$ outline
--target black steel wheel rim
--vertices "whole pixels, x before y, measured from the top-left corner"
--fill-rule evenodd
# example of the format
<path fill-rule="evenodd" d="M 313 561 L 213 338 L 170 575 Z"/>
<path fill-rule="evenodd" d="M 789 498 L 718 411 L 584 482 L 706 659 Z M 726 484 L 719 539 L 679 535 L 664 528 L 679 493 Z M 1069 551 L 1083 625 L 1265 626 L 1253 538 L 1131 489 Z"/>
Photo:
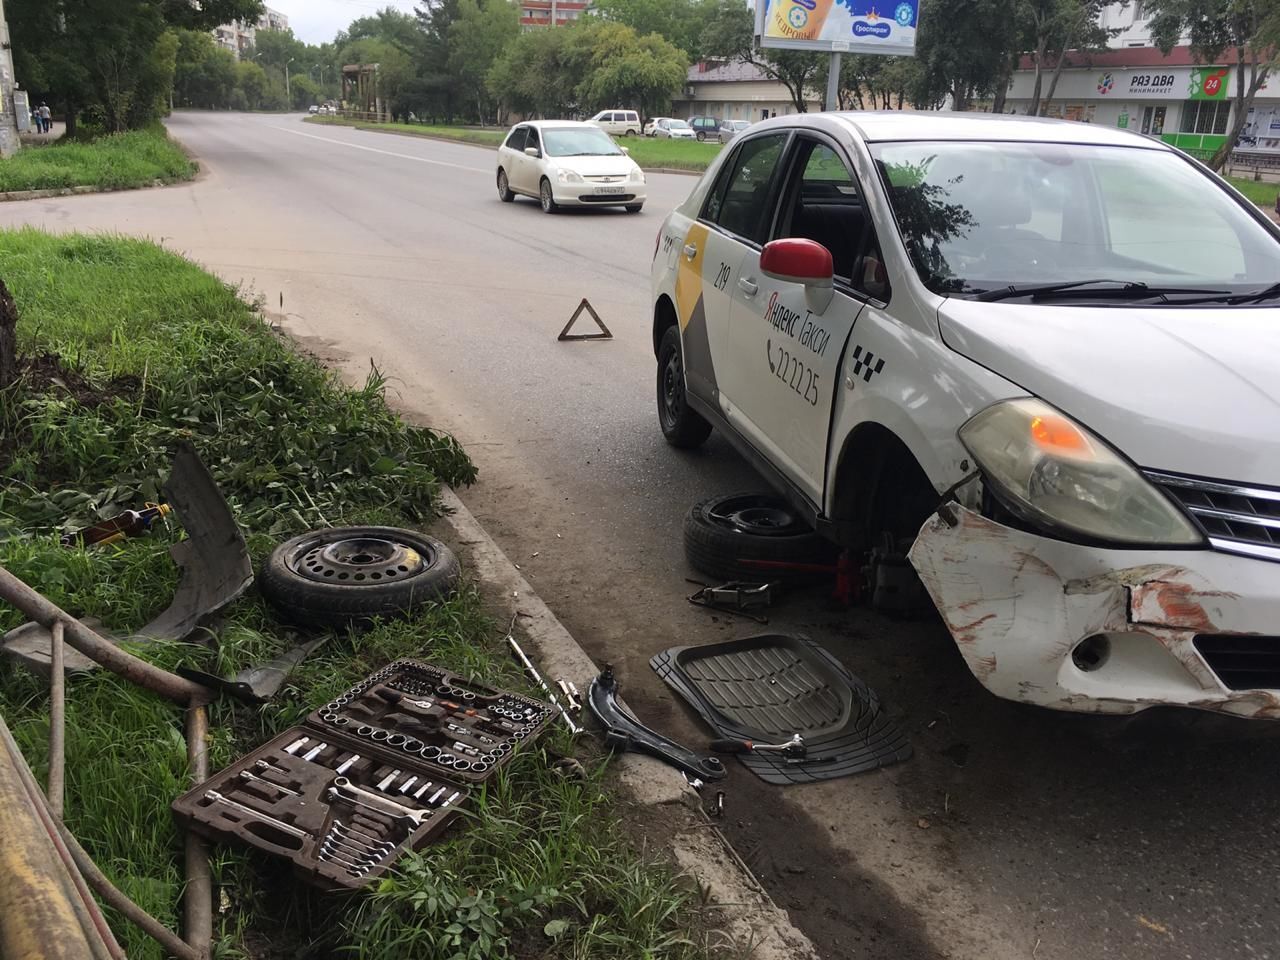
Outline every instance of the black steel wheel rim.
<path fill-rule="evenodd" d="M 663 368 L 662 395 L 662 408 L 666 424 L 672 428 L 677 424 L 683 414 L 685 403 L 682 365 L 679 351 L 673 349 L 669 353 Z"/>
<path fill-rule="evenodd" d="M 540 194 L 542 206 L 544 210 L 549 210 L 552 204 L 553 200 L 551 189 L 549 184 L 545 180 L 542 185 Z"/>
<path fill-rule="evenodd" d="M 286 560 L 288 568 L 304 579 L 343 586 L 366 586 L 407 580 L 419 575 L 435 563 L 434 553 L 421 544 L 407 544 L 394 539 L 377 537 L 352 537 L 333 541 L 316 538 L 310 538 L 297 545 Z"/>
<path fill-rule="evenodd" d="M 708 512 L 708 517 L 715 525 L 744 534 L 763 537 L 792 536 L 808 532 L 808 526 L 779 498 L 765 493 L 727 498 L 716 503 Z"/>

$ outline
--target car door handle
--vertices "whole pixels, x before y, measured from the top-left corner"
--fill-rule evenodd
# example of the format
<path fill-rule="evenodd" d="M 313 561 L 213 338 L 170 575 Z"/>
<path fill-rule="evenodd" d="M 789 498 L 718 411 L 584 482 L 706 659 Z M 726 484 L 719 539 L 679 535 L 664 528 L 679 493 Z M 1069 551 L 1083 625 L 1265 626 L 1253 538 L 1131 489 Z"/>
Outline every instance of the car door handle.
<path fill-rule="evenodd" d="M 687 244 L 683 246 L 683 251 L 686 257 L 691 260 L 694 259 L 697 253 L 697 247 L 693 244 Z"/>
<path fill-rule="evenodd" d="M 758 292 L 759 288 L 758 283 L 746 278 L 739 278 L 738 285 L 747 297 L 752 297 Z"/>

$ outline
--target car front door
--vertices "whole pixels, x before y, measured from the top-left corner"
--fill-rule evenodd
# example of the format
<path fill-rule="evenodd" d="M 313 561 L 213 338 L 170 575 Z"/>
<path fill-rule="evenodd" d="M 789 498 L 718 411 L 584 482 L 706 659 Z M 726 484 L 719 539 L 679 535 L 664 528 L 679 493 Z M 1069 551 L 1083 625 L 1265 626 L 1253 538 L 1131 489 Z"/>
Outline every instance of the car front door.
<path fill-rule="evenodd" d="M 833 401 L 846 373 L 869 383 L 885 362 L 867 345 L 850 344 L 850 369 L 842 372 L 841 363 L 856 323 L 867 310 L 881 311 L 889 293 L 865 196 L 841 148 L 816 132 L 797 134 L 769 239 L 804 238 L 822 244 L 832 255 L 835 291 L 824 310 L 819 298 L 810 300 L 803 285 L 770 278 L 761 272 L 759 247 L 749 250 L 740 266 L 744 296 L 735 302 L 730 318 L 734 370 L 742 375 L 745 387 L 735 397 L 735 425 L 815 503 L 822 504 Z"/>
<path fill-rule="evenodd" d="M 739 295 L 739 267 L 748 251 L 757 250 L 767 232 L 771 198 L 779 177 L 778 165 L 791 132 L 779 131 L 743 142 L 724 163 L 696 221 L 690 228 L 678 256 L 676 295 L 683 342 L 686 385 L 689 392 L 723 413 L 733 410 L 732 395 L 746 386 L 733 368 L 728 333 L 733 298 Z"/>
<path fill-rule="evenodd" d="M 522 151 L 522 158 L 520 172 L 519 189 L 523 192 L 536 196 L 539 190 L 542 166 L 543 146 L 538 129 L 529 126 L 525 148 L 536 148 L 540 154 L 536 157 L 530 156 Z"/>
<path fill-rule="evenodd" d="M 527 142 L 528 127 L 516 126 L 512 131 L 499 151 L 499 163 L 506 170 L 509 188 L 518 191 L 522 168 L 526 160 L 523 150 Z"/>

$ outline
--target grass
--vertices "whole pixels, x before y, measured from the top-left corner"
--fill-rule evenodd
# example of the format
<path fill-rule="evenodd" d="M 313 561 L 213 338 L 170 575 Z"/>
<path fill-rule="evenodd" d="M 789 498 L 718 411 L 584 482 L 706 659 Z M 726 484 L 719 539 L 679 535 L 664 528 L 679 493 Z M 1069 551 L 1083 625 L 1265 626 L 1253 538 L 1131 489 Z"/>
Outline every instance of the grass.
<path fill-rule="evenodd" d="M 1264 181 L 1256 181 L 1251 178 L 1233 176 L 1228 178 L 1231 184 L 1255 204 L 1268 210 L 1275 210 L 1277 195 L 1280 191 L 1280 182 Z"/>
<path fill-rule="evenodd" d="M 53 236 L 25 229 L 0 233 L 0 261 L 21 313 L 18 336 L 27 374 L 0 398 L 0 562 L 69 611 L 100 617 L 117 632 L 138 628 L 167 604 L 177 579 L 167 548 L 182 535 L 175 523 L 115 546 L 87 550 L 61 548 L 56 534 L 155 497 L 178 440 L 194 441 L 243 527 L 256 563 L 283 537 L 325 523 L 409 523 L 429 517 L 440 480 L 463 485 L 475 476 L 471 463 L 450 437 L 405 425 L 387 406 L 376 370 L 362 390 L 347 390 L 315 362 L 299 357 L 227 287 L 189 263 L 144 242 L 113 237 Z M 526 751 L 476 794 L 464 828 L 406 862 L 365 896 L 323 897 L 293 879 L 289 865 L 233 847 L 214 846 L 219 957 L 542 958 L 692 960 L 705 955 L 698 895 L 632 840 L 596 769 L 580 781 L 554 772 L 548 752 L 570 748 L 559 731 L 545 747 Z M 162 921 L 176 928 L 183 848 L 168 805 L 188 784 L 179 710 L 103 670 L 68 684 L 66 820 L 110 878 Z M 216 769 L 302 719 L 310 709 L 396 657 L 418 654 L 464 674 L 509 687 L 526 688 L 472 585 L 450 600 L 358 635 L 337 634 L 296 672 L 274 702 L 255 710 L 218 700 L 212 707 L 212 765 Z M 161 666 L 191 665 L 224 675 L 262 660 L 297 640 L 253 591 L 230 608 L 217 648 L 156 642 L 133 649 Z M 19 671 L 0 674 L 0 706 L 38 777 L 44 778 L 48 735 L 46 684 Z M 113 923 L 129 957 L 158 958 L 162 952 L 126 923 Z M 0 605 L 0 632 L 23 621 L 16 611 Z"/>
<path fill-rule="evenodd" d="M 665 168 L 698 171 L 705 170 L 721 149 L 721 144 L 711 142 L 681 141 L 642 137 L 614 138 L 629 150 L 630 154 L 643 169 Z M 444 139 L 495 147 L 505 139 L 507 130 L 473 128 L 396 123 L 373 123 L 337 117 L 314 117 L 307 117 L 307 122 L 348 126 Z"/>
<path fill-rule="evenodd" d="M 25 147 L 9 159 L 0 159 L 0 192 L 67 188 L 85 186 L 100 189 L 124 189 L 148 186 L 157 180 L 168 182 L 192 179 L 196 166 L 165 133 L 162 127 L 157 125 L 149 129 L 102 136 L 88 141 L 79 140 Z"/>

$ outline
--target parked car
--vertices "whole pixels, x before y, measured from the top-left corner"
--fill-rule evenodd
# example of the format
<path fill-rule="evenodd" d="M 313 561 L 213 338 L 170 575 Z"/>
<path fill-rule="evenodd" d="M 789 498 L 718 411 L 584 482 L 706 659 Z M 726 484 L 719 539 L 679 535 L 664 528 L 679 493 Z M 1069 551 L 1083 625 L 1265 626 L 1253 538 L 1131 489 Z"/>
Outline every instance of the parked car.
<path fill-rule="evenodd" d="M 514 126 L 498 151 L 496 181 L 499 198 L 510 203 L 518 194 L 538 199 L 545 213 L 554 213 L 564 206 L 622 205 L 628 213 L 640 213 L 646 198 L 646 178 L 638 165 L 600 128 L 590 123 L 567 121 L 531 121 Z"/>
<path fill-rule="evenodd" d="M 643 135 L 647 137 L 652 137 L 655 135 L 655 131 L 659 122 L 670 119 L 671 118 L 659 117 L 653 117 L 643 126 Z"/>
<path fill-rule="evenodd" d="M 749 128 L 752 124 L 748 121 L 742 120 L 732 120 L 723 122 L 718 130 L 718 139 L 721 144 L 726 144 L 741 132 Z"/>
<path fill-rule="evenodd" d="M 318 114 L 320 107 L 317 105 L 311 105 L 308 112 L 313 115 Z"/>
<path fill-rule="evenodd" d="M 681 139 L 695 140 L 695 133 L 685 120 L 677 119 L 668 119 L 664 118 L 658 124 L 653 135 L 658 138 Z"/>
<path fill-rule="evenodd" d="M 1161 703 L 1253 717 L 1280 716 L 1280 436 L 1275 429 L 1280 329 L 1280 229 L 1228 183 L 1166 144 L 1103 126 L 1017 117 L 895 112 L 784 116 L 756 124 L 724 150 L 659 232 L 651 274 L 659 425 L 671 445 L 693 448 L 717 428 L 785 498 L 788 512 L 860 558 L 878 546 L 887 576 L 909 559 L 977 680 L 1001 697 L 1063 710 L 1127 715 Z M 1143 184 L 1141 204 L 1130 190 L 1119 184 Z"/>
<path fill-rule="evenodd" d="M 596 114 L 588 122 L 602 129 L 611 136 L 622 136 L 641 135 L 642 131 L 638 113 L 633 110 L 606 110 Z"/>
<path fill-rule="evenodd" d="M 688 123 L 693 130 L 697 140 L 701 141 L 711 138 L 716 138 L 722 122 L 719 118 L 711 116 L 697 116 L 689 118 Z"/>

